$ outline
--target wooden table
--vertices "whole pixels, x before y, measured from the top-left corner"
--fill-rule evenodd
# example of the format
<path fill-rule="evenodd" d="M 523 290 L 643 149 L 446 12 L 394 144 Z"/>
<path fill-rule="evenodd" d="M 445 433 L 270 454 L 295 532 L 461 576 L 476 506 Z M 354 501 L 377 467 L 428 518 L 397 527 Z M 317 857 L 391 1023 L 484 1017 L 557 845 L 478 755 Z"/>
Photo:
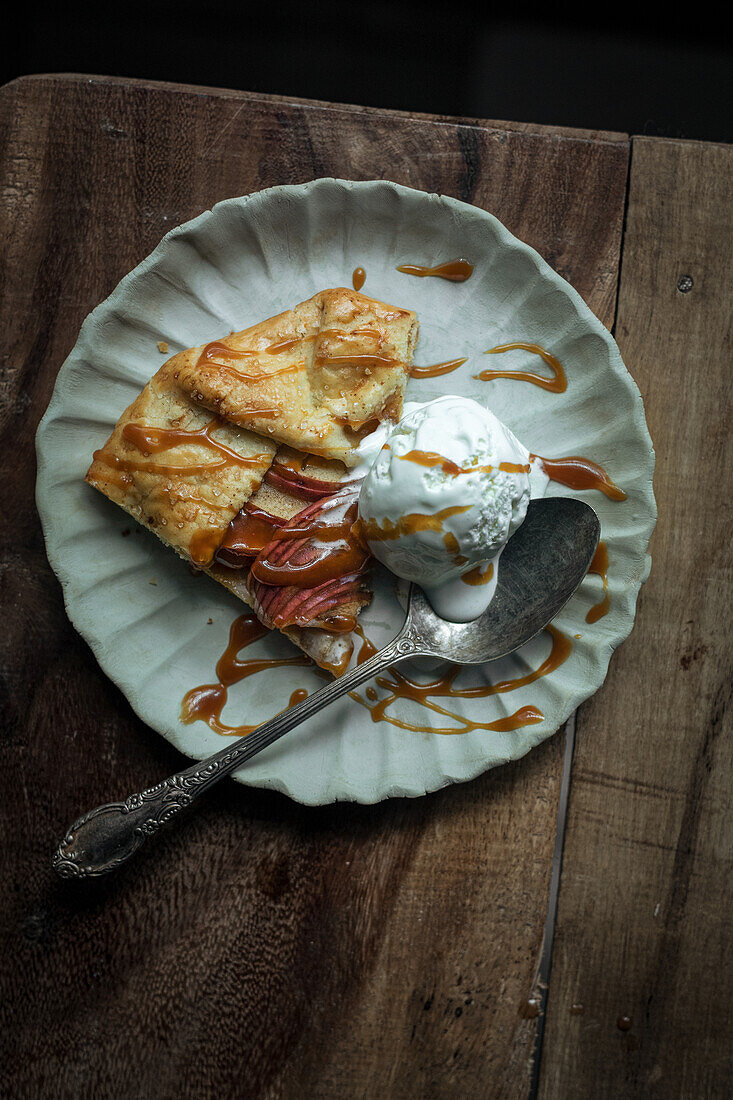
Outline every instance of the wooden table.
<path fill-rule="evenodd" d="M 0 1094 L 12 1097 L 570 1097 L 719 1097 L 730 1095 L 731 965 L 731 667 L 726 596 L 730 586 L 730 315 L 733 151 L 728 147 L 505 123 L 424 117 L 224 91 L 80 76 L 24 77 L 2 90 L 2 463 L 3 903 Z M 611 661 L 608 681 L 566 730 L 515 764 L 422 799 L 307 809 L 274 794 L 222 784 L 204 809 L 186 819 L 114 877 L 82 886 L 55 880 L 49 857 L 63 829 L 81 810 L 140 788 L 180 767 L 177 751 L 139 722 L 66 619 L 59 585 L 48 567 L 34 502 L 34 432 L 84 317 L 173 227 L 227 196 L 328 175 L 357 179 L 385 178 L 454 196 L 490 210 L 574 285 L 615 336 L 643 395 L 656 450 L 659 521 L 634 633 Z"/>

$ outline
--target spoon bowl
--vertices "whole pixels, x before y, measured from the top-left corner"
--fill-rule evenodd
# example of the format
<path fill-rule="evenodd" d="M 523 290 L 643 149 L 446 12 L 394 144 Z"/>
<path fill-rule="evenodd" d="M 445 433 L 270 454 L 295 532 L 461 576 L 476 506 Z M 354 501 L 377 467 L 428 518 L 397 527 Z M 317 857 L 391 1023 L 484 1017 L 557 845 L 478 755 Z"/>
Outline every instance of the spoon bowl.
<path fill-rule="evenodd" d="M 530 501 L 525 520 L 507 544 L 500 559 L 496 590 L 490 605 L 480 617 L 468 623 L 452 623 L 438 616 L 419 587 L 412 585 L 407 621 L 418 634 L 427 654 L 462 664 L 479 664 L 506 656 L 534 637 L 557 615 L 587 574 L 600 538 L 600 524 L 595 511 L 581 500 L 562 497 Z"/>

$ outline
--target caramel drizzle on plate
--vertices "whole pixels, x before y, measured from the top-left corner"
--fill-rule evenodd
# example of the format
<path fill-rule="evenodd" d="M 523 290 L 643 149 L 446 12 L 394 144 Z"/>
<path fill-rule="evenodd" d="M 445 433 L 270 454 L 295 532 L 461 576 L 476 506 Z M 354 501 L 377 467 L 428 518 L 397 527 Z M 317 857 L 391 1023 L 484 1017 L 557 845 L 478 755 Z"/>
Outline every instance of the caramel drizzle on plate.
<path fill-rule="evenodd" d="M 217 734 L 242 737 L 252 732 L 262 724 L 232 726 L 224 723 L 221 716 L 228 699 L 228 688 L 247 677 L 269 669 L 291 665 L 306 666 L 312 664 L 305 655 L 285 658 L 260 658 L 240 659 L 240 652 L 269 633 L 253 614 L 247 613 L 238 617 L 231 625 L 228 644 L 216 667 L 217 683 L 201 685 L 188 691 L 182 700 L 181 709 L 181 719 L 186 725 L 198 720 L 203 721 Z M 292 706 L 307 696 L 306 689 L 298 689 L 291 695 L 288 706 Z"/>
<path fill-rule="evenodd" d="M 366 279 L 366 270 L 360 266 L 354 269 L 352 277 L 352 284 L 355 291 L 360 291 L 363 286 Z"/>
<path fill-rule="evenodd" d="M 551 369 L 553 373 L 552 378 L 548 378 L 543 375 L 532 372 L 516 371 L 486 370 L 474 376 L 477 380 L 488 381 L 501 378 L 529 382 L 553 393 L 563 393 L 567 388 L 567 378 L 563 367 L 558 359 L 539 345 L 533 343 L 517 342 L 512 342 L 489 349 L 485 354 L 498 354 L 513 350 L 523 350 L 538 355 Z"/>
<path fill-rule="evenodd" d="M 450 373 L 457 369 L 467 361 L 467 357 L 465 357 L 421 367 L 413 364 L 409 369 L 409 374 L 411 378 L 421 379 L 422 378 L 432 378 Z"/>
<path fill-rule="evenodd" d="M 512 691 L 527 685 L 549 674 L 566 661 L 572 650 L 572 641 L 552 624 L 545 629 L 553 641 L 550 653 L 538 668 L 521 676 L 492 684 L 461 688 L 455 682 L 463 666 L 448 664 L 440 675 L 424 683 L 417 681 L 399 669 L 393 668 L 377 676 L 375 683 L 387 694 L 379 700 L 374 689 L 367 689 L 366 698 L 353 691 L 350 696 L 370 711 L 373 721 L 386 721 L 400 728 L 412 731 L 454 735 L 481 729 L 495 732 L 508 731 L 544 720 L 542 714 L 536 707 L 523 707 L 512 714 L 493 722 L 474 721 L 458 714 L 437 703 L 436 699 L 467 698 L 484 698 Z M 405 700 L 416 703 L 430 711 L 459 723 L 458 727 L 440 727 L 413 723 L 388 712 L 395 702 Z M 357 656 L 358 665 L 377 651 L 358 626 L 356 632 L 362 638 L 362 644 Z"/>
<path fill-rule="evenodd" d="M 473 274 L 474 266 L 464 259 L 456 259 L 433 267 L 411 264 L 398 265 L 397 271 L 421 278 L 430 277 L 438 277 L 453 282 L 465 282 Z"/>
<path fill-rule="evenodd" d="M 551 673 L 567 659 L 573 647 L 570 639 L 551 624 L 546 629 L 552 640 L 551 652 L 538 668 L 524 675 L 492 684 L 460 688 L 455 683 L 462 666 L 448 664 L 439 676 L 422 683 L 394 668 L 376 677 L 376 684 L 387 693 L 381 700 L 373 686 L 367 687 L 364 698 L 355 692 L 349 693 L 353 699 L 370 711 L 373 721 L 386 721 L 395 726 L 409 731 L 453 735 L 478 730 L 505 732 L 542 721 L 544 716 L 536 707 L 525 705 L 506 717 L 490 722 L 473 721 L 455 713 L 434 700 L 482 698 L 513 691 Z M 231 625 L 228 644 L 216 667 L 217 682 L 193 688 L 184 697 L 181 708 L 181 720 L 186 723 L 203 720 L 217 734 L 245 737 L 261 724 L 228 725 L 222 721 L 222 712 L 227 702 L 227 689 L 245 678 L 273 668 L 291 665 L 309 666 L 311 662 L 304 656 L 285 658 L 240 658 L 241 651 L 266 635 L 269 631 L 250 613 L 239 616 Z M 431 723 L 423 725 L 406 721 L 387 712 L 397 700 L 406 700 L 458 723 L 458 727 L 438 727 Z M 359 665 L 376 652 L 374 645 L 367 639 L 360 625 L 355 625 L 354 632 L 362 641 L 356 660 Z M 301 687 L 291 694 L 288 707 L 307 697 L 307 690 Z M 345 669 L 350 653 L 332 670 L 339 676 Z"/>
<path fill-rule="evenodd" d="M 627 499 L 626 493 L 613 482 L 603 467 L 583 456 L 571 456 L 554 459 L 546 458 L 532 453 L 529 459 L 538 461 L 545 473 L 551 480 L 576 490 L 598 490 L 615 502 L 621 502 Z"/>

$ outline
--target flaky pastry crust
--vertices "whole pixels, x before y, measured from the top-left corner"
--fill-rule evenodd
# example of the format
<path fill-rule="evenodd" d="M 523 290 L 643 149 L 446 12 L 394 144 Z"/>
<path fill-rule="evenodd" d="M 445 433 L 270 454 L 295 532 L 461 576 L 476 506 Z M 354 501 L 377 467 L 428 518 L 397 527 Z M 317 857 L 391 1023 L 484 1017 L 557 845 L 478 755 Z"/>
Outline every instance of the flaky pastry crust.
<path fill-rule="evenodd" d="M 324 290 L 289 311 L 211 343 L 181 352 L 170 361 L 177 382 L 192 398 L 233 423 L 306 452 L 352 464 L 358 441 L 383 419 L 395 419 L 399 416 L 418 332 L 417 315 L 344 288 Z"/>
<path fill-rule="evenodd" d="M 120 418 L 110 438 L 95 455 L 85 479 L 177 551 L 183 557 L 199 566 L 209 563 L 231 521 L 261 483 L 275 456 L 276 445 L 270 440 L 220 420 L 179 390 L 168 362 L 154 376 Z"/>

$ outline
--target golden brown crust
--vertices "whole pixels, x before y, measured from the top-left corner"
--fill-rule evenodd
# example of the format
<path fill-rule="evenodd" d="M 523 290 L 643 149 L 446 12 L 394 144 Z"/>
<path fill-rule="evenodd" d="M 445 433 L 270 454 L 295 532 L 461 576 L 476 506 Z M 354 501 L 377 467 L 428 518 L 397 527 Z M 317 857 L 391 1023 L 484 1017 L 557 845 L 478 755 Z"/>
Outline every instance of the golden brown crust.
<path fill-rule="evenodd" d="M 418 330 L 415 313 L 381 303 L 349 289 L 327 289 L 283 314 L 202 347 L 189 349 L 169 360 L 177 383 L 191 397 L 231 422 L 298 449 L 350 464 L 355 447 L 374 421 L 399 417 Z"/>
<path fill-rule="evenodd" d="M 95 455 L 85 479 L 174 548 L 182 556 L 198 565 L 210 561 L 230 522 L 260 484 L 277 450 L 270 440 L 217 419 L 194 402 L 175 385 L 169 361 L 158 371 L 132 405 L 123 413 L 107 443 Z"/>

